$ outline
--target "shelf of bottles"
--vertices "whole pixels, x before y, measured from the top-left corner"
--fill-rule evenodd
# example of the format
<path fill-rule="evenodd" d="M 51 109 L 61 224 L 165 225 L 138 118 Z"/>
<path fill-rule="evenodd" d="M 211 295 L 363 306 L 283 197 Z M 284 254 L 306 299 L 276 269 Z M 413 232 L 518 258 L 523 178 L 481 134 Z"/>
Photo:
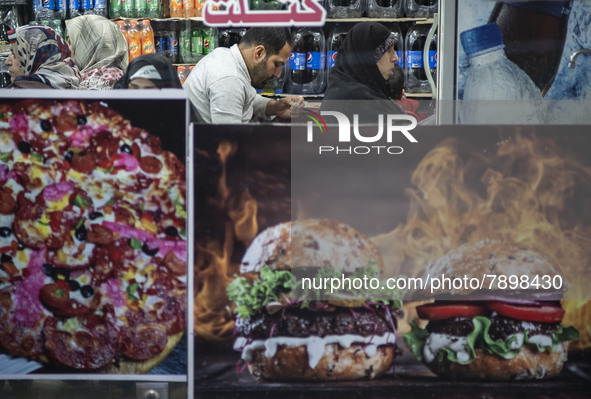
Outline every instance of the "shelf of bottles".
<path fill-rule="evenodd" d="M 408 96 L 430 98 L 431 90 L 423 65 L 423 50 L 429 29 L 433 22 L 433 15 L 437 10 L 438 0 L 323 0 L 322 4 L 327 10 L 326 24 L 323 28 L 300 27 L 292 29 L 294 42 L 293 59 L 300 60 L 297 66 L 291 60 L 282 77 L 272 82 L 272 87 L 265 90 L 274 90 L 274 94 L 288 93 L 309 96 L 323 95 L 338 47 L 347 30 L 355 23 L 368 20 L 380 22 L 387 26 L 398 39 L 396 47 L 400 65 L 405 72 L 405 88 Z M 38 22 L 48 25 L 63 35 L 63 20 L 84 14 L 97 14 L 113 19 L 127 36 L 132 24 L 141 33 L 146 25 L 150 26 L 151 33 L 146 40 L 148 45 L 143 44 L 141 37 L 130 41 L 130 60 L 145 52 L 163 53 L 177 67 L 182 80 L 190 73 L 190 69 L 217 46 L 229 47 L 238 42 L 247 29 L 243 28 L 218 29 L 206 26 L 201 15 L 205 0 L 32 0 L 33 15 Z M 275 0 L 250 0 L 251 9 L 279 9 L 286 6 Z M 429 45 L 431 76 L 436 77 L 436 35 Z"/>

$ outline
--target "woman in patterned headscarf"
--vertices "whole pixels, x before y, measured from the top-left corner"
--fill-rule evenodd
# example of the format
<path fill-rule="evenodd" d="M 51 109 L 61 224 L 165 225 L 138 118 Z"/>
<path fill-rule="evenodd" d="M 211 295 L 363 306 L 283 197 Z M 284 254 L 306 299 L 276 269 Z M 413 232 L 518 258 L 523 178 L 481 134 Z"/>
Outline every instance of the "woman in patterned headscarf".
<path fill-rule="evenodd" d="M 73 54 L 74 61 L 82 73 L 81 86 L 90 89 L 112 89 L 114 84 L 122 77 L 128 65 L 128 46 L 125 38 L 115 23 L 101 16 L 95 15 L 84 15 L 66 21 L 67 39 Z"/>
<path fill-rule="evenodd" d="M 66 42 L 50 28 L 36 25 L 19 27 L 14 31 L 10 31 L 8 35 L 11 47 L 11 52 L 5 63 L 9 68 L 12 83 L 8 88 L 44 88 L 67 89 L 79 89 L 80 73 L 71 58 L 71 52 Z"/>

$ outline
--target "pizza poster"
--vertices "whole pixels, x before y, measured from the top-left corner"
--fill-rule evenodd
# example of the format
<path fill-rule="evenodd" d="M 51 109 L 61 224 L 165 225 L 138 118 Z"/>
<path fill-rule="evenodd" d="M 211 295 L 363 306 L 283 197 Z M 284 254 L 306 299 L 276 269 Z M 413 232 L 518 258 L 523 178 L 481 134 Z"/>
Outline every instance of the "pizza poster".
<path fill-rule="evenodd" d="M 91 92 L 86 93 L 26 91 L 7 91 L 0 101 L 0 374 L 10 379 L 25 375 L 29 378 L 43 379 L 66 374 L 88 374 L 106 378 L 111 374 L 128 375 L 160 374 L 159 379 L 186 380 L 187 369 L 188 293 L 188 221 L 186 165 L 187 103 L 183 93 L 163 92 L 154 100 L 141 93 Z"/>
<path fill-rule="evenodd" d="M 284 396 L 332 392 L 329 397 L 397 392 L 410 397 L 438 392 L 445 396 L 504 393 L 510 398 L 522 384 L 531 396 L 561 394 L 570 397 L 584 397 L 590 387 L 585 375 L 590 353 L 589 264 L 589 193 L 591 170 L 588 154 L 589 142 L 586 126 L 565 126 L 558 134 L 553 126 L 479 126 L 477 135 L 472 126 L 417 127 L 406 131 L 416 142 L 399 130 L 374 142 L 368 139 L 381 136 L 377 125 L 352 127 L 350 140 L 340 140 L 341 127 L 326 115 L 326 125 L 312 121 L 290 128 L 278 126 L 209 126 L 196 137 L 196 207 L 203 210 L 196 214 L 195 301 L 196 348 L 195 395 L 207 397 L 215 394 Z M 289 274 L 314 282 L 312 298 L 293 297 L 293 281 Z M 415 284 L 428 281 L 427 295 L 411 297 Z M 484 356 L 498 367 L 482 368 L 480 359 Z M 293 271 L 298 259 L 305 259 L 299 276 Z M 335 295 L 320 296 L 320 284 Z M 452 300 L 453 292 L 473 297 Z M 341 288 L 349 280 L 356 290 Z M 555 278 L 546 284 L 544 274 Z"/>

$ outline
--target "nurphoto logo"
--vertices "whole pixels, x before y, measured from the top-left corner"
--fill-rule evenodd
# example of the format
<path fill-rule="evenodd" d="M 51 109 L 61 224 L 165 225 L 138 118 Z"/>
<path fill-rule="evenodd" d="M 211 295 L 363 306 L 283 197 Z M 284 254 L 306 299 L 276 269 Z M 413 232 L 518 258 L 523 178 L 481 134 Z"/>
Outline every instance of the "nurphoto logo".
<path fill-rule="evenodd" d="M 402 154 L 404 150 L 400 145 L 392 145 L 395 133 L 400 134 L 412 143 L 418 143 L 417 139 L 409 132 L 417 126 L 417 120 L 410 115 L 390 114 L 378 116 L 377 132 L 373 131 L 369 133 L 367 127 L 360 133 L 359 114 L 354 114 L 352 124 L 348 116 L 340 112 L 334 111 L 320 111 L 319 114 L 306 109 L 305 116 L 311 120 L 307 122 L 307 142 L 314 143 L 314 131 L 318 129 L 321 133 L 328 133 L 327 123 L 323 117 L 330 116 L 335 118 L 338 126 L 338 144 L 345 143 L 351 144 L 360 143 L 373 145 L 318 145 L 318 155 L 332 154 L 337 155 L 351 155 L 386 154 L 395 155 Z"/>

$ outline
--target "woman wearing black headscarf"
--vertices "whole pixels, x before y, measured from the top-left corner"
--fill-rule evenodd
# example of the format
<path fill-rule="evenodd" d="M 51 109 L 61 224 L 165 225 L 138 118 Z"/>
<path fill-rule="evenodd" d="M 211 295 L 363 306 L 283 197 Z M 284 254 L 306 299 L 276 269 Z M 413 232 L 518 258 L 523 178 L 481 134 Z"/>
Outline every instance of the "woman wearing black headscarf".
<path fill-rule="evenodd" d="M 168 58 L 160 54 L 147 54 L 138 57 L 130 63 L 124 75 L 116 84 L 114 88 L 137 89 L 162 88 L 183 88 L 177 74 L 176 69 Z"/>
<path fill-rule="evenodd" d="M 362 22 L 354 26 L 347 34 L 337 54 L 334 68 L 331 70 L 327 89 L 324 95 L 321 109 L 359 114 L 368 113 L 372 116 L 376 114 L 404 114 L 403 110 L 389 98 L 389 91 L 386 81 L 393 73 L 394 66 L 398 59 L 394 49 L 397 40 L 386 27 L 376 22 Z"/>

